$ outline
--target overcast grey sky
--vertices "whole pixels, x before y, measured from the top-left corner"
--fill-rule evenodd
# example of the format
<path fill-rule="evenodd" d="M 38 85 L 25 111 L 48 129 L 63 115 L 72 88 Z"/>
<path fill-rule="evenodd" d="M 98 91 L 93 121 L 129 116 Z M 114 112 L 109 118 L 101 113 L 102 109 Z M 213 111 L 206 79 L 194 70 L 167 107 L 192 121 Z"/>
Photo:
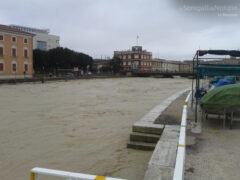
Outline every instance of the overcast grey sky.
<path fill-rule="evenodd" d="M 199 4 L 199 1 L 189 0 L 20 0 L 0 0 L 1 4 L 0 9 L 0 23 L 5 25 L 14 24 L 40 28 L 50 28 L 51 34 L 59 35 L 61 46 L 85 53 L 97 58 L 108 56 L 112 57 L 114 50 L 125 50 L 136 44 L 136 36 L 139 35 L 139 43 L 145 49 L 152 52 L 154 57 L 169 59 L 191 59 L 197 49 L 240 49 L 240 27 L 239 4 L 233 0 L 228 0 L 226 4 L 220 0 L 216 2 L 209 0 L 207 5 L 205 1 Z"/>

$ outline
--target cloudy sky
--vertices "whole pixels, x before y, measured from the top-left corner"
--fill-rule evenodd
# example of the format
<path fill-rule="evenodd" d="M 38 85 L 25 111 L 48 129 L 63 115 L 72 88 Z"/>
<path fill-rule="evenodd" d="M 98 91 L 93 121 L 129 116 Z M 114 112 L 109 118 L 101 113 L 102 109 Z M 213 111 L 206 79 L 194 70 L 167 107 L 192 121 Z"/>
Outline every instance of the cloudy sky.
<path fill-rule="evenodd" d="M 145 49 L 152 52 L 154 57 L 179 60 L 187 59 L 191 59 L 197 49 L 232 49 L 236 50 L 240 48 L 240 24 L 239 5 L 236 0 L 228 0 L 226 5 L 222 0 L 215 2 L 210 0 L 201 2 L 194 0 L 20 0 L 0 0 L 0 23 L 5 25 L 14 24 L 40 28 L 50 28 L 51 33 L 60 36 L 60 42 L 61 46 L 89 54 L 95 58 L 99 58 L 112 57 L 114 50 L 125 50 L 136 44 L 136 38 L 139 34 L 139 44 Z"/>

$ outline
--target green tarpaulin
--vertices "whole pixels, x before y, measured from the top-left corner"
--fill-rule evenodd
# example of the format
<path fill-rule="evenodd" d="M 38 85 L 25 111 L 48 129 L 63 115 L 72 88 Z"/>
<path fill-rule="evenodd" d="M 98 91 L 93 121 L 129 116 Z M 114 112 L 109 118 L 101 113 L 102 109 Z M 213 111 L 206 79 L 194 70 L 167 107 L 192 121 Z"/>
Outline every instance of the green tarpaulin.
<path fill-rule="evenodd" d="M 221 114 L 230 112 L 235 111 L 239 109 L 240 111 L 240 84 L 235 84 L 233 85 L 228 85 L 216 88 L 210 91 L 204 96 L 202 98 L 200 102 L 200 105 L 203 110 L 208 113 L 217 114 Z"/>

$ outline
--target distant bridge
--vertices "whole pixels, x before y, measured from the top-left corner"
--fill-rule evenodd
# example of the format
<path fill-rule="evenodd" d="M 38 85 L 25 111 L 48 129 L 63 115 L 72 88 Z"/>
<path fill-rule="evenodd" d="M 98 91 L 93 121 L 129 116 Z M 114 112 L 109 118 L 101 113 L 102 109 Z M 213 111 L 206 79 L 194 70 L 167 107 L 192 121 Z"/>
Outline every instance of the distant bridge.
<path fill-rule="evenodd" d="M 191 72 L 178 72 L 162 71 L 140 71 L 134 70 L 130 70 L 128 71 L 123 71 L 124 74 L 127 74 L 133 76 L 145 77 L 154 76 L 156 76 L 171 77 L 176 76 L 187 77 L 191 77 L 195 76 L 195 73 Z"/>

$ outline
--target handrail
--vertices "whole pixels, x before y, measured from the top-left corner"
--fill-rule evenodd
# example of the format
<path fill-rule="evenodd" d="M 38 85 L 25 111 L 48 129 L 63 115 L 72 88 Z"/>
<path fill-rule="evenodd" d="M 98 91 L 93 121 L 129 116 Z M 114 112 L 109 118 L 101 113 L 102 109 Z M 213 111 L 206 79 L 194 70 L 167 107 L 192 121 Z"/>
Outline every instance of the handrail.
<path fill-rule="evenodd" d="M 186 99 L 185 100 L 182 113 L 182 117 L 181 124 L 179 140 L 177 154 L 175 167 L 174 172 L 173 180 L 183 180 L 184 178 L 184 172 L 185 154 L 186 139 L 186 135 L 187 117 L 187 110 L 188 104 L 191 94 L 191 92 L 190 91 Z"/>
<path fill-rule="evenodd" d="M 37 180 L 39 174 L 48 175 L 52 176 L 65 178 L 67 180 L 125 180 L 123 179 L 112 178 L 110 177 L 100 176 L 85 174 L 70 172 L 57 170 L 42 168 L 36 167 L 32 169 L 31 168 L 30 175 L 30 180 Z"/>

